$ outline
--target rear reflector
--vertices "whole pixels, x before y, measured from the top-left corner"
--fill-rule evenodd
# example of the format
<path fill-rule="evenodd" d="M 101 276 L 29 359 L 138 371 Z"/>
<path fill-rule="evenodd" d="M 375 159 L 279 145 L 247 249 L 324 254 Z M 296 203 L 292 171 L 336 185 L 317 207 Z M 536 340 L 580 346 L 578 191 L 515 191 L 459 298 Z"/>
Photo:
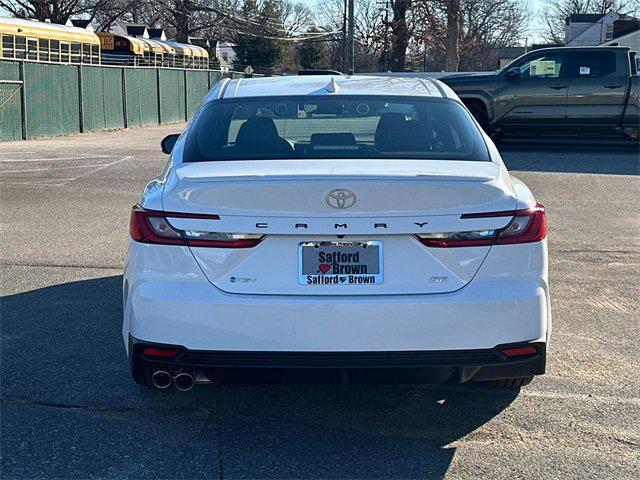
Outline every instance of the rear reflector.
<path fill-rule="evenodd" d="M 171 225 L 166 217 L 177 218 L 219 220 L 219 215 L 191 214 L 146 210 L 137 205 L 132 208 L 130 223 L 130 236 L 134 241 L 142 243 L 199 247 L 238 248 L 248 248 L 257 245 L 264 237 L 264 235 L 237 233 L 231 233 L 194 230 L 179 230 Z"/>
<path fill-rule="evenodd" d="M 509 357 L 513 357 L 529 355 L 536 354 L 537 352 L 536 348 L 531 346 L 527 346 L 525 347 L 521 347 L 504 349 L 500 351 Z"/>
<path fill-rule="evenodd" d="M 421 234 L 417 235 L 420 242 L 429 247 L 435 247 L 439 248 L 456 247 L 489 246 L 495 244 L 509 244 L 528 243 L 540 241 L 546 238 L 547 232 L 546 212 L 542 205 L 538 204 L 535 206 L 524 210 L 477 213 L 461 215 L 461 219 L 503 217 L 513 217 L 510 223 L 502 229 L 490 230 L 483 230 Z"/>
<path fill-rule="evenodd" d="M 176 350 L 161 349 L 153 348 L 147 348 L 143 350 L 143 354 L 146 355 L 160 357 L 173 357 L 179 352 Z"/>

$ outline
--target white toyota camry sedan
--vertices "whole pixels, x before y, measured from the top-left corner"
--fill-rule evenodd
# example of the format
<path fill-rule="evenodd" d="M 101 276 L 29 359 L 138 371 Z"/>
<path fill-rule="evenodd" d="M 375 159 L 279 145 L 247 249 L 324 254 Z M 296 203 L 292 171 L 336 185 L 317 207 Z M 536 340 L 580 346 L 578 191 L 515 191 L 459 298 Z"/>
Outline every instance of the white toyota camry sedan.
<path fill-rule="evenodd" d="M 131 214 L 129 248 L 123 284 L 124 319 L 123 334 L 134 380 L 149 387 L 189 390 L 196 383 L 219 382 L 244 372 L 293 373 L 299 378 L 336 378 L 341 381 L 482 383 L 516 389 L 545 371 L 546 348 L 551 332 L 545 211 L 524 183 L 509 175 L 497 150 L 450 88 L 432 79 L 349 76 L 300 76 L 275 78 L 223 80 L 213 88 L 183 134 L 164 138 L 162 148 L 171 155 L 164 172 L 150 182 Z"/>

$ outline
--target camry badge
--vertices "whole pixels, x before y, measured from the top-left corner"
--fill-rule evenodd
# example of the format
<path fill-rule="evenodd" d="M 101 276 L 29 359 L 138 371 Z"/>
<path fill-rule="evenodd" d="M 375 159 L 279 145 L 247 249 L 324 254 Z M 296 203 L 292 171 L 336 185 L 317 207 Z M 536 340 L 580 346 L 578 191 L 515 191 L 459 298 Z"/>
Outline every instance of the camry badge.
<path fill-rule="evenodd" d="M 351 191 L 347 189 L 340 188 L 332 190 L 327 194 L 326 199 L 326 203 L 333 208 L 342 209 L 350 208 L 355 204 L 357 199 L 355 194 Z"/>

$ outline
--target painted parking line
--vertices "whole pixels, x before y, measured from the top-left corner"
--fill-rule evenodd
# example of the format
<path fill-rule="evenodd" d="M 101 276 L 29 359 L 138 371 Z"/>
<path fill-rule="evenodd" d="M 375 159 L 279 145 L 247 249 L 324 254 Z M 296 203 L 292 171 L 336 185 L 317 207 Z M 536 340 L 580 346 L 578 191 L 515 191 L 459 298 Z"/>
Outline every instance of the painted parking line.
<path fill-rule="evenodd" d="M 73 166 L 50 168 L 43 167 L 32 169 L 20 169 L 20 170 L 0 172 L 0 174 L 5 173 L 19 173 L 32 171 L 49 172 L 54 172 L 59 170 L 83 168 L 91 169 L 82 174 L 66 178 L 52 178 L 20 179 L 21 181 L 7 177 L 9 181 L 5 181 L 1 176 L 0 181 L 6 185 L 28 185 L 37 186 L 58 187 L 63 186 L 73 181 L 88 177 L 96 173 L 109 167 L 133 158 L 133 156 L 126 156 L 118 158 L 112 162 L 88 165 Z"/>
<path fill-rule="evenodd" d="M 48 168 L 44 167 L 36 168 L 31 168 L 15 170 L 10 170 L 0 171 L 0 175 L 2 174 L 15 173 L 34 172 L 39 171 L 56 171 L 68 169 L 90 168 L 95 167 L 108 166 L 111 164 L 106 164 L 79 165 L 60 167 Z"/>
<path fill-rule="evenodd" d="M 93 174 L 105 169 L 109 167 L 125 161 L 133 158 L 133 156 L 126 156 L 119 159 L 109 163 L 103 165 L 81 175 L 76 176 L 65 180 L 68 182 L 87 177 Z"/>
<path fill-rule="evenodd" d="M 83 160 L 95 158 L 95 159 L 104 158 L 114 158 L 114 155 L 79 155 L 81 156 L 59 157 L 28 158 L 26 159 L 22 158 L 18 158 L 0 159 L 0 163 L 7 163 L 30 162 L 46 162 L 64 160 Z"/>
<path fill-rule="evenodd" d="M 0 156 L 7 155 L 15 155 L 16 153 L 23 154 L 35 154 L 38 152 L 32 151 L 17 151 L 13 150 L 9 152 L 4 152 L 0 151 Z"/>

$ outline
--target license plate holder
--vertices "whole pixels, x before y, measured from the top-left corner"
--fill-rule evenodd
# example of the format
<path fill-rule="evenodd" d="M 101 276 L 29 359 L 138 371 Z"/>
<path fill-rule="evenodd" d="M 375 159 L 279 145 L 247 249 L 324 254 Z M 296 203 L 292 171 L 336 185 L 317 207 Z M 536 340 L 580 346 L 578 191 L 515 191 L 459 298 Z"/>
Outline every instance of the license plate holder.
<path fill-rule="evenodd" d="M 298 244 L 298 280 L 300 285 L 330 286 L 355 285 L 378 285 L 383 283 L 383 245 L 381 241 L 338 241 L 316 241 L 302 242 Z"/>

